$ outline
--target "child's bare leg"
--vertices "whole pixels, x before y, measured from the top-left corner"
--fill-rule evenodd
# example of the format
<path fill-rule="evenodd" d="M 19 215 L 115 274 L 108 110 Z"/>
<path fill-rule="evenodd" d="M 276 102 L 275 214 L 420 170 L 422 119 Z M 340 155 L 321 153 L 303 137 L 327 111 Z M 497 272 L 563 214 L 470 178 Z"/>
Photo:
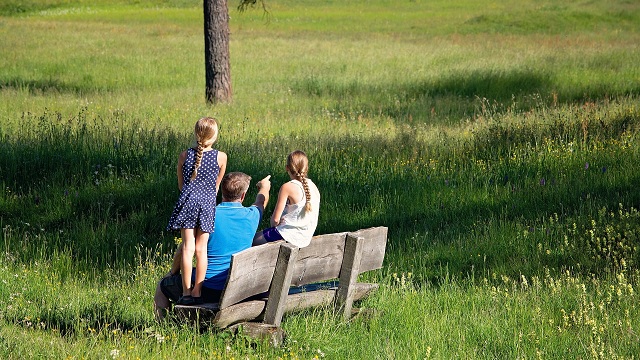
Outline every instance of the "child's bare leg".
<path fill-rule="evenodd" d="M 192 265 L 195 248 L 195 238 L 193 229 L 181 229 L 181 234 L 183 241 L 183 247 L 181 263 L 181 271 L 183 291 L 183 296 L 191 295 L 191 279 L 192 271 L 193 263 Z"/>
<path fill-rule="evenodd" d="M 206 274 L 207 266 L 207 246 L 209 237 L 209 233 L 197 229 L 196 232 L 195 245 L 196 267 L 195 282 L 194 287 L 192 291 L 192 296 L 197 297 L 201 297 L 201 291 L 203 282 Z"/>
<path fill-rule="evenodd" d="M 167 310 L 169 309 L 170 305 L 169 299 L 162 292 L 160 282 L 157 286 L 156 291 L 154 297 L 154 312 L 156 320 L 163 320 L 166 316 Z"/>

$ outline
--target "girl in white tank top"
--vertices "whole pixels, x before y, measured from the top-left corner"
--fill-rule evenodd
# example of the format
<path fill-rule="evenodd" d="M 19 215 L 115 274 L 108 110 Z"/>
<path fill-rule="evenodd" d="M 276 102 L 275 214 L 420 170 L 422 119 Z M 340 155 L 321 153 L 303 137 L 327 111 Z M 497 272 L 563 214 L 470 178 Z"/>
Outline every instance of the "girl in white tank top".
<path fill-rule="evenodd" d="M 320 194 L 316 185 L 307 177 L 308 169 L 308 158 L 304 152 L 297 150 L 288 155 L 286 168 L 291 180 L 283 185 L 280 189 L 274 211 L 271 218 L 271 227 L 257 233 L 253 245 L 260 245 L 270 241 L 284 240 L 298 247 L 305 247 L 309 244 L 317 226 L 320 203 Z"/>

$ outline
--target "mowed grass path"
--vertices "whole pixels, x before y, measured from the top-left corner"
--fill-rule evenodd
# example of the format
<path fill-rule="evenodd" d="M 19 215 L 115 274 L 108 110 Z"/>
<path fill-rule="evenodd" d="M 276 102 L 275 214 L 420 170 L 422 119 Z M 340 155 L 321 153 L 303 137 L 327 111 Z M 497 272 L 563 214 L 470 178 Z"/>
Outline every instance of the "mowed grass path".
<path fill-rule="evenodd" d="M 46 1 L 9 1 L 0 5 L 0 146 L 0 226 L 2 230 L 0 275 L 0 356 L 6 358 L 399 358 L 630 358 L 639 352 L 637 334 L 640 323 L 637 293 L 640 226 L 639 160 L 640 6 L 629 1 L 484 3 L 460 1 L 268 1 L 269 18 L 258 8 L 242 14 L 231 8 L 233 104 L 213 107 L 205 106 L 201 4 L 193 1 Z M 244 170 L 256 179 L 271 173 L 274 189 L 287 180 L 282 167 L 288 151 L 303 148 L 311 158 L 311 176 L 324 194 L 318 232 L 338 232 L 379 225 L 390 226 L 385 268 L 367 279 L 382 283 L 380 291 L 361 305 L 378 309 L 374 316 L 343 323 L 326 308 L 287 317 L 282 325 L 291 336 L 284 348 L 274 349 L 223 333 L 196 331 L 186 326 L 154 323 L 150 306 L 156 280 L 165 273 L 176 241 L 163 230 L 176 197 L 175 163 L 178 152 L 190 145 L 193 122 L 203 115 L 217 116 L 222 124 L 218 147 L 230 154 L 230 170 Z"/>

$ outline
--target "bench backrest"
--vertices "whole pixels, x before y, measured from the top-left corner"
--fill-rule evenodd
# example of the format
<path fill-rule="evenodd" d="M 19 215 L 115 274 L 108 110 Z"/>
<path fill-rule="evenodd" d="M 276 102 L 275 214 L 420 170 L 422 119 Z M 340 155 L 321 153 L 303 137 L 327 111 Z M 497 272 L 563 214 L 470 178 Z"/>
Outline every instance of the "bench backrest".
<path fill-rule="evenodd" d="M 352 233 L 337 233 L 314 236 L 309 246 L 299 249 L 293 264 L 291 286 L 299 286 L 321 281 L 338 278 L 342 267 L 346 240 L 347 236 L 364 238 L 358 274 L 364 272 L 381 268 L 385 252 L 387 236 L 387 227 L 377 227 L 357 231 Z M 220 310 L 228 307 L 250 297 L 269 291 L 281 246 L 291 246 L 283 242 L 279 242 L 250 248 L 233 255 L 227 283 L 220 301 Z"/>
<path fill-rule="evenodd" d="M 265 245 L 253 247 L 232 255 L 231 263 L 228 278 L 220 300 L 220 310 L 248 298 L 268 291 L 272 279 L 278 256 L 280 247 L 275 244 L 269 244 Z"/>
<path fill-rule="evenodd" d="M 384 259 L 387 236 L 387 227 L 376 227 L 349 233 L 341 233 L 322 235 L 314 237 L 309 246 L 299 249 L 292 276 L 291 285 L 298 286 L 338 278 L 342 267 L 345 247 L 345 242 L 347 235 L 364 238 L 359 273 L 381 268 Z"/>

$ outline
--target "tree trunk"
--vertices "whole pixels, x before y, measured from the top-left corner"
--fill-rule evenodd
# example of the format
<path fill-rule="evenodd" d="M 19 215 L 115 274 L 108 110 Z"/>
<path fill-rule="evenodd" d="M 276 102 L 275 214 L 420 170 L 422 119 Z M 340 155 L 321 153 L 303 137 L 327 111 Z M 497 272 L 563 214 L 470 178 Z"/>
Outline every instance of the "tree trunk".
<path fill-rule="evenodd" d="M 204 10 L 205 63 L 206 79 L 206 99 L 208 103 L 230 102 L 232 99 L 232 93 L 229 50 L 229 20 L 227 0 L 203 0 Z"/>

